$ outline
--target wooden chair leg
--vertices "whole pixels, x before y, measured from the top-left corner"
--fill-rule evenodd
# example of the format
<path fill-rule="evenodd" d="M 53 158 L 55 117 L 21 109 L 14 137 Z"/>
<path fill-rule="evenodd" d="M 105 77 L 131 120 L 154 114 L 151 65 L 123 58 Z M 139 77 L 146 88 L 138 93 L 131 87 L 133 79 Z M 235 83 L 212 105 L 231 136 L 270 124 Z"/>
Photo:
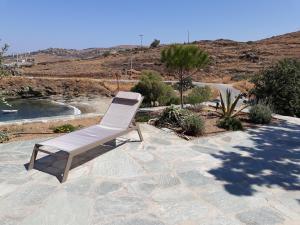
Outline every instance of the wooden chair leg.
<path fill-rule="evenodd" d="M 33 149 L 33 150 L 29 164 L 28 169 L 29 170 L 33 169 L 34 165 L 34 163 L 36 159 L 38 152 L 38 150 L 39 146 L 37 145 L 35 145 Z"/>
<path fill-rule="evenodd" d="M 72 156 L 69 154 L 65 168 L 62 178 L 62 179 L 61 183 L 65 182 L 67 179 L 68 175 L 72 162 L 73 156 Z"/>

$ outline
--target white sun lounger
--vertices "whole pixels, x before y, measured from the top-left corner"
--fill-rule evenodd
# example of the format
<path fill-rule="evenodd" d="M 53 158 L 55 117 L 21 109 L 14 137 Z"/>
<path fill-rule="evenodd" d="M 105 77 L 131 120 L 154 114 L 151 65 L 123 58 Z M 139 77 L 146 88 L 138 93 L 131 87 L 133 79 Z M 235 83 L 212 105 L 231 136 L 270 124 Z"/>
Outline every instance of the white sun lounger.
<path fill-rule="evenodd" d="M 30 171 L 34 166 L 35 161 L 39 151 L 49 154 L 53 154 L 54 153 L 48 150 L 41 149 L 42 146 L 49 146 L 68 153 L 68 157 L 61 182 L 65 182 L 67 178 L 71 165 L 73 157 L 110 141 L 114 140 L 118 137 L 123 135 L 133 130 L 137 131 L 141 141 L 144 141 L 138 125 L 134 121 L 135 115 L 143 99 L 143 97 L 138 93 L 120 91 L 113 100 L 104 116 L 99 124 L 48 140 L 35 144 L 28 168 Z"/>

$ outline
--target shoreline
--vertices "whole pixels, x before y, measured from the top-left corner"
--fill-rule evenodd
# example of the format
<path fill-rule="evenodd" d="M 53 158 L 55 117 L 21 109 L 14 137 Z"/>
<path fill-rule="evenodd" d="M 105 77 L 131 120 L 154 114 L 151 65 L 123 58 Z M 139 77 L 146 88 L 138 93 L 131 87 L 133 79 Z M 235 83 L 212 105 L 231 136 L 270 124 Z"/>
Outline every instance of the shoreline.
<path fill-rule="evenodd" d="M 65 120 L 69 120 L 81 118 L 88 118 L 91 116 L 98 116 L 103 115 L 106 111 L 110 103 L 112 98 L 106 97 L 77 97 L 70 99 L 66 99 L 61 96 L 52 97 L 47 98 L 43 97 L 27 98 L 9 98 L 12 100 L 24 100 L 28 99 L 33 100 L 43 100 L 48 101 L 54 104 L 67 106 L 69 108 L 74 110 L 74 113 L 69 115 L 62 115 L 43 117 L 39 117 L 24 119 L 9 120 L 0 122 L 0 126 L 17 124 L 19 125 L 27 123 L 44 122 L 50 121 Z"/>

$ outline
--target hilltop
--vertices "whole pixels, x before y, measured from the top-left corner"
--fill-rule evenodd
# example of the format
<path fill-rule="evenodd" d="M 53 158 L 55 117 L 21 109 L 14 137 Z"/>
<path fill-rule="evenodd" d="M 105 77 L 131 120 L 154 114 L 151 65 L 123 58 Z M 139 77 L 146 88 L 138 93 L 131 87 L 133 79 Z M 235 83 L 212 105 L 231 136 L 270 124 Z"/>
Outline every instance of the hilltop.
<path fill-rule="evenodd" d="M 140 71 L 147 69 L 157 70 L 168 79 L 172 78 L 172 74 L 165 70 L 164 66 L 160 62 L 160 50 L 166 46 L 161 46 L 157 48 L 145 48 L 141 49 L 136 46 L 119 46 L 111 48 L 93 48 L 81 50 L 52 48 L 31 53 L 30 57 L 34 58 L 36 64 L 30 67 L 22 68 L 22 73 L 27 76 L 50 77 L 80 77 L 103 78 L 114 78 L 116 74 L 121 74 L 123 79 L 138 78 Z M 225 39 L 197 41 L 193 43 L 208 52 L 211 58 L 211 63 L 207 68 L 193 75 L 195 80 L 208 81 L 213 81 L 229 79 L 236 80 L 242 79 L 252 75 L 280 59 L 288 57 L 300 58 L 300 31 L 256 41 L 240 42 Z M 133 70 L 130 70 L 131 66 L 131 58 Z M 102 54 L 107 51 L 111 54 Z"/>

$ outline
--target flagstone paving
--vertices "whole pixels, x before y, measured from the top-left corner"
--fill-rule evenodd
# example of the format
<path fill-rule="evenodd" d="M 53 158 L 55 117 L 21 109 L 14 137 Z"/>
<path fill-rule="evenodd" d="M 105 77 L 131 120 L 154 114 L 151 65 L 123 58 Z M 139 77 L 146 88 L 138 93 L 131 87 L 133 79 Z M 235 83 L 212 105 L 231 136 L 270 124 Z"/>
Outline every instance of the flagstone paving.
<path fill-rule="evenodd" d="M 55 162 L 54 157 L 41 154 L 35 168 L 28 172 L 25 167 L 30 157 L 33 146 L 38 140 L 0 144 L 0 224 L 27 224 L 60 225 L 73 224 L 126 225 L 191 225 L 205 224 L 212 225 L 223 224 L 234 225 L 245 224 L 254 225 L 299 224 L 300 218 L 300 122 L 294 119 L 290 123 L 286 120 L 275 126 L 267 126 L 242 132 L 229 132 L 214 136 L 195 139 L 191 141 L 186 141 L 171 133 L 157 129 L 149 125 L 142 125 L 142 132 L 146 141 L 142 143 L 132 141 L 116 147 L 105 146 L 94 149 L 74 160 L 67 182 L 61 184 L 56 177 L 61 173 L 66 161 L 62 152 L 57 153 L 59 160 Z M 137 135 L 133 132 L 126 137 L 136 139 Z"/>

